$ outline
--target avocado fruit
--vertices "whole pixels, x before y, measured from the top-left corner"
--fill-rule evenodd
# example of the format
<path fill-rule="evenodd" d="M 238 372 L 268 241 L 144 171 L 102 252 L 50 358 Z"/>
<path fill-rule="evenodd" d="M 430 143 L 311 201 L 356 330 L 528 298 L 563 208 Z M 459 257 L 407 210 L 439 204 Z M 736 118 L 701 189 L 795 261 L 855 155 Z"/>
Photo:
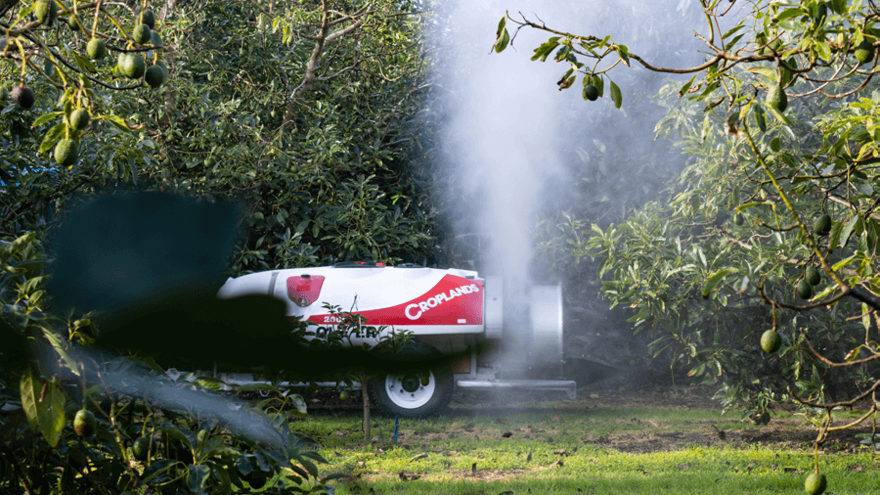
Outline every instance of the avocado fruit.
<path fill-rule="evenodd" d="M 813 226 L 813 233 L 818 236 L 822 236 L 826 235 L 830 232 L 832 223 L 829 215 L 824 214 L 818 217 Z"/>
<path fill-rule="evenodd" d="M 766 353 L 770 354 L 778 351 L 781 346 L 782 342 L 781 337 L 777 331 L 773 330 L 766 330 L 762 335 L 760 342 L 761 347 Z"/>
<path fill-rule="evenodd" d="M 807 478 L 805 482 L 805 491 L 811 495 L 820 495 L 827 489 L 827 479 L 825 475 L 820 473 L 811 473 Z"/>
<path fill-rule="evenodd" d="M 97 38 L 93 38 L 88 42 L 86 50 L 89 57 L 95 60 L 101 59 L 105 57 L 107 53 L 107 49 L 106 42 L 102 39 Z"/>
<path fill-rule="evenodd" d="M 164 67 L 157 64 L 149 67 L 146 71 L 144 77 L 145 83 L 152 88 L 158 88 L 166 81 L 167 75 Z"/>
<path fill-rule="evenodd" d="M 780 112 L 784 112 L 786 109 L 788 104 L 787 97 L 782 87 L 778 85 L 774 85 L 768 90 L 765 102 L 770 106 L 776 109 Z"/>
<path fill-rule="evenodd" d="M 78 148 L 75 141 L 68 139 L 61 139 L 56 145 L 54 151 L 54 157 L 57 164 L 61 166 L 71 166 L 78 159 Z"/>
<path fill-rule="evenodd" d="M 143 23 L 137 25 L 132 32 L 132 38 L 136 43 L 141 44 L 145 44 L 150 43 L 151 39 L 151 30 L 149 26 Z"/>
<path fill-rule="evenodd" d="M 35 96 L 33 90 L 26 86 L 19 85 L 12 89 L 12 99 L 20 108 L 28 109 L 32 107 L 35 101 Z"/>
<path fill-rule="evenodd" d="M 91 436 L 95 433 L 97 424 L 96 419 L 93 413 L 86 409 L 82 409 L 76 412 L 74 419 L 74 429 L 76 434 L 81 437 L 87 437 Z"/>
<path fill-rule="evenodd" d="M 151 30 L 155 28 L 155 21 L 156 19 L 155 14 L 151 9 L 147 9 L 140 13 L 140 19 L 139 19 L 141 23 L 147 25 Z"/>
<path fill-rule="evenodd" d="M 807 300 L 813 298 L 813 287 L 806 279 L 801 279 L 798 283 L 796 287 L 797 294 L 803 299 Z"/>
<path fill-rule="evenodd" d="M 599 92 L 596 86 L 590 84 L 585 86 L 583 90 L 583 97 L 590 101 L 596 101 L 599 96 Z"/>
<path fill-rule="evenodd" d="M 80 130 L 84 129 L 89 125 L 90 121 L 90 116 L 87 110 L 83 109 L 76 109 L 71 113 L 70 118 L 70 124 L 72 128 L 76 130 Z"/>
<path fill-rule="evenodd" d="M 150 439 L 147 437 L 139 437 L 132 443 L 132 452 L 136 460 L 142 461 L 146 461 L 149 457 L 150 451 Z"/>

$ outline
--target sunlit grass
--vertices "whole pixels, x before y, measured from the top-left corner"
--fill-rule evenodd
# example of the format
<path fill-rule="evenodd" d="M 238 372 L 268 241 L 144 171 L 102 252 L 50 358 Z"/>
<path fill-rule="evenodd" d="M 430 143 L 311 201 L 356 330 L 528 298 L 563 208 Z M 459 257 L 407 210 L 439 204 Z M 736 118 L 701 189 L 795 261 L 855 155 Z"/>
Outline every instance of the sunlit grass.
<path fill-rule="evenodd" d="M 678 445 L 674 451 L 639 454 L 619 452 L 594 441 L 599 436 L 630 433 L 636 443 L 640 432 L 705 432 L 707 438 L 712 439 L 711 423 L 724 430 L 742 430 L 756 427 L 714 410 L 695 410 L 591 408 L 580 412 L 530 412 L 522 414 L 439 417 L 422 420 L 400 420 L 400 444 L 390 444 L 393 420 L 377 417 L 372 434 L 381 436 L 382 443 L 364 443 L 360 416 L 354 413 L 335 416 L 323 415 L 293 424 L 295 429 L 320 441 L 320 451 L 331 464 L 320 467 L 323 473 L 338 472 L 347 477 L 333 484 L 338 494 L 367 494 L 371 487 L 376 493 L 441 494 L 558 493 L 614 494 L 639 493 L 769 494 L 803 492 L 803 482 L 813 463 L 808 450 L 784 450 L 739 444 Z M 820 468 L 829 478 L 829 492 L 836 495 L 880 493 L 880 460 L 866 453 L 856 455 L 830 454 L 820 456 Z M 510 432 L 509 438 L 502 438 L 503 432 Z M 414 460 L 419 453 L 428 455 Z"/>

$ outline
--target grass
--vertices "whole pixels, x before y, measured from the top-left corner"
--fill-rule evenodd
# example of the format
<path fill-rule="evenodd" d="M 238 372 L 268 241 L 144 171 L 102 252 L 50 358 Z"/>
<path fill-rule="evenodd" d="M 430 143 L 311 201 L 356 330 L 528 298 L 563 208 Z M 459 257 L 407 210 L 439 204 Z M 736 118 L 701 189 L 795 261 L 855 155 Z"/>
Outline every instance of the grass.
<path fill-rule="evenodd" d="M 509 494 L 619 494 L 676 493 L 699 494 L 758 494 L 803 493 L 803 483 L 814 461 L 806 443 L 795 448 L 720 441 L 710 426 L 714 424 L 734 439 L 740 433 L 757 427 L 707 409 L 592 408 L 575 412 L 566 407 L 560 413 L 550 408 L 498 415 L 498 410 L 418 420 L 400 420 L 399 443 L 389 443 L 394 420 L 380 417 L 374 431 L 382 441 L 368 445 L 362 438 L 360 416 L 353 412 L 335 416 L 324 412 L 293 424 L 295 430 L 320 441 L 319 451 L 330 463 L 321 467 L 322 474 L 340 473 L 346 477 L 333 483 L 337 494 Z M 830 479 L 828 493 L 836 495 L 880 493 L 880 459 L 858 451 L 854 454 L 834 453 L 820 455 L 820 469 Z M 802 428 L 799 418 L 784 414 L 773 419 L 779 431 Z"/>

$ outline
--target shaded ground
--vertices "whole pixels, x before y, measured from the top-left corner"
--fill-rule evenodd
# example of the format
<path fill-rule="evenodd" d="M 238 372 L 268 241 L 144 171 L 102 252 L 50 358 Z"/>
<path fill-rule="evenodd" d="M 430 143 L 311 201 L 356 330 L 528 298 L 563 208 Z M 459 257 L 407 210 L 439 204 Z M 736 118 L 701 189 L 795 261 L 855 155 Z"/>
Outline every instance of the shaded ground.
<path fill-rule="evenodd" d="M 482 393 L 457 393 L 446 415 L 453 422 L 449 428 L 437 433 L 415 433 L 416 438 L 408 439 L 417 442 L 429 442 L 461 436 L 478 439 L 499 438 L 501 434 L 539 441 L 553 443 L 554 437 L 568 435 L 557 414 L 582 413 L 585 419 L 577 422 L 582 424 L 601 411 L 605 417 L 610 409 L 615 411 L 616 419 L 606 420 L 625 427 L 626 432 L 603 435 L 585 434 L 582 441 L 624 452 L 641 453 L 679 450 L 689 446 L 728 445 L 735 448 L 758 444 L 776 448 L 812 450 L 817 430 L 801 416 L 784 412 L 772 415 L 769 425 L 758 425 L 741 421 L 738 413 L 730 413 L 718 421 L 705 419 L 680 422 L 671 428 L 669 420 L 645 419 L 644 413 L 638 414 L 642 419 L 627 414 L 627 410 L 646 409 L 721 411 L 720 403 L 711 399 L 711 391 L 681 392 L 669 388 L 641 391 L 621 389 L 613 391 L 584 389 L 579 391 L 579 398 L 572 401 L 559 399 L 559 395 L 532 396 L 530 401 L 524 401 L 522 396 L 505 396 Z M 335 391 L 323 391 L 306 398 L 310 409 L 316 415 L 326 414 L 337 415 L 360 411 L 361 405 L 357 395 L 342 402 Z M 871 422 L 867 420 L 858 427 L 831 433 L 820 449 L 827 452 L 853 453 L 864 450 L 857 435 L 871 433 Z M 504 418 L 513 423 L 518 416 L 541 413 L 546 420 L 507 431 L 504 426 Z M 498 417 L 498 424 L 491 427 L 476 425 L 469 420 L 481 417 Z"/>

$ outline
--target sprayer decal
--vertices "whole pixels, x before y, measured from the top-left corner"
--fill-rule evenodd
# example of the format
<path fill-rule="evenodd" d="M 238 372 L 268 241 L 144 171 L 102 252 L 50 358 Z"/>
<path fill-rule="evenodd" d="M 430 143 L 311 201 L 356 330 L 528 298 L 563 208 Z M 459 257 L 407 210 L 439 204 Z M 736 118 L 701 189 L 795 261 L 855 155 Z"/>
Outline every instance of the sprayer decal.
<path fill-rule="evenodd" d="M 481 325 L 483 321 L 483 281 L 467 279 L 452 275 L 445 275 L 435 286 L 418 297 L 398 305 L 379 309 L 353 312 L 366 317 L 368 325 L 395 325 L 399 326 L 428 325 Z M 331 315 L 313 315 L 307 320 L 315 323 L 326 324 L 326 319 Z"/>
<path fill-rule="evenodd" d="M 471 284 L 466 286 L 462 286 L 454 289 L 450 289 L 448 293 L 442 292 L 417 303 L 408 304 L 404 311 L 405 315 L 411 320 L 417 320 L 426 312 L 440 305 L 450 301 L 454 298 L 481 291 L 476 284 Z"/>

